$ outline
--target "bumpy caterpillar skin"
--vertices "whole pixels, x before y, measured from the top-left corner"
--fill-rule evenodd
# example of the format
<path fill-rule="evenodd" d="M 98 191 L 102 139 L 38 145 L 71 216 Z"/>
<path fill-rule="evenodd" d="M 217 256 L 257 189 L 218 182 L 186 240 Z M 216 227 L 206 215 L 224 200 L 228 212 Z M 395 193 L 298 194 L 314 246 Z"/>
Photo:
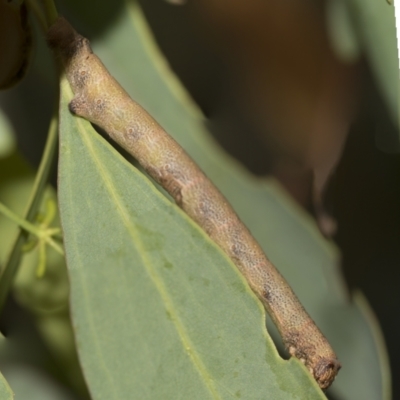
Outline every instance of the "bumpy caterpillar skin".
<path fill-rule="evenodd" d="M 337 357 L 326 339 L 306 312 L 287 282 L 267 258 L 259 245 L 226 200 L 186 153 L 141 106 L 132 100 L 126 92 L 110 74 L 100 60 L 92 51 L 88 40 L 77 33 L 64 18 L 59 18 L 48 32 L 48 44 L 55 49 L 63 61 L 67 78 L 75 95 L 69 106 L 71 112 L 88 120 L 104 129 L 113 140 L 134 156 L 151 177 L 163 186 L 176 202 L 223 250 L 232 260 L 247 280 L 249 285 L 262 302 L 280 332 L 284 344 L 291 355 L 300 359 L 307 367 L 322 389 L 328 388 L 333 381 L 340 367 Z"/>

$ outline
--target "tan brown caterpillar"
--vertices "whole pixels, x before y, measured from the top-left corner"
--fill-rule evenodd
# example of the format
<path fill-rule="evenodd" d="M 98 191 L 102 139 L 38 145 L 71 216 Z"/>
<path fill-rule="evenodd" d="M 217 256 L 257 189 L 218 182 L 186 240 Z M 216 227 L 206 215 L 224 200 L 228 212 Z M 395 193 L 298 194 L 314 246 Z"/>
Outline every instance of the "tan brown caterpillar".
<path fill-rule="evenodd" d="M 77 33 L 64 18 L 59 18 L 48 32 L 48 44 L 57 51 L 63 61 L 67 78 L 75 95 L 69 106 L 71 112 L 88 120 L 104 129 L 112 139 L 134 156 L 148 173 L 167 190 L 177 203 L 223 250 L 232 260 L 247 280 L 250 286 L 262 302 L 280 332 L 284 344 L 291 355 L 297 357 L 305 364 L 323 390 L 330 386 L 340 368 L 340 364 L 329 343 L 306 312 L 288 284 L 282 276 L 266 257 L 259 245 L 238 217 L 227 201 L 185 152 L 142 107 L 132 100 L 126 92 L 109 73 L 97 56 L 93 54 L 88 40 Z"/>

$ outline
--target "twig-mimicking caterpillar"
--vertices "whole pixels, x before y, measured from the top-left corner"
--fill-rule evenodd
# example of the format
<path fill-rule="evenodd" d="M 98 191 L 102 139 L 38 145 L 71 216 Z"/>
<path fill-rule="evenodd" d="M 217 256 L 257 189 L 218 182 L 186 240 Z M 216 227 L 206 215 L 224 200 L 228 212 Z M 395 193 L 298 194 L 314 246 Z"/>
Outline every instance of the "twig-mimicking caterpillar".
<path fill-rule="evenodd" d="M 247 280 L 252 289 L 260 299 L 279 330 L 285 345 L 291 355 L 297 357 L 305 364 L 323 390 L 330 386 L 340 368 L 340 364 L 329 343 L 306 312 L 288 284 L 282 276 L 266 257 L 259 245 L 238 217 L 227 201 L 185 152 L 142 107 L 132 100 L 125 91 L 109 73 L 100 60 L 92 51 L 88 40 L 77 33 L 65 19 L 59 18 L 49 30 L 47 36 L 49 45 L 57 50 L 64 64 L 66 75 L 75 96 L 69 105 L 71 112 L 88 120 L 104 129 L 112 139 L 134 156 L 146 171 L 159 183 L 163 186 L 176 202 L 222 249 L 232 260 Z"/>

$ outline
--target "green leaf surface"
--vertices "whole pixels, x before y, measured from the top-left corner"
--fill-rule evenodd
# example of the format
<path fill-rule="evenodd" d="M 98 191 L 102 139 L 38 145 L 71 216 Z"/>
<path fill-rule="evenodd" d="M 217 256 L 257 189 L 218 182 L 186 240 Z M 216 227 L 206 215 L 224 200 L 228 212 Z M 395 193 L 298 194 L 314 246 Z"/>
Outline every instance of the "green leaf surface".
<path fill-rule="evenodd" d="M 203 127 L 201 115 L 182 89 L 155 47 L 140 11 L 133 2 L 125 5 L 119 17 L 94 45 L 95 51 L 128 92 L 148 110 L 177 140 L 190 154 L 226 196 L 272 260 L 288 280 L 306 308 L 333 345 L 344 367 L 330 391 L 344 399 L 390 399 L 390 377 L 386 355 L 381 335 L 366 302 L 357 296 L 353 304 L 342 281 L 339 268 L 340 257 L 335 247 L 323 239 L 313 221 L 295 205 L 274 181 L 255 179 L 218 147 Z M 197 246 L 204 246 L 201 254 L 183 244 L 192 234 L 179 235 L 173 228 L 176 224 L 164 216 L 156 216 L 156 210 L 149 207 L 152 202 L 170 207 L 154 190 L 139 188 L 140 176 L 133 171 L 135 185 L 122 174 L 127 166 L 110 150 L 110 154 L 89 143 L 104 142 L 87 135 L 87 127 L 71 136 L 72 122 L 63 127 L 60 179 L 60 198 L 72 287 L 73 315 L 77 326 L 78 348 L 90 387 L 96 386 L 96 394 L 113 386 L 114 375 L 98 383 L 100 366 L 109 371 L 108 362 L 112 363 L 114 372 L 117 367 L 111 356 L 98 364 L 108 339 L 115 348 L 122 346 L 109 330 L 119 335 L 131 319 L 132 306 L 126 285 L 133 291 L 144 285 L 149 286 L 145 295 L 141 294 L 135 305 L 146 306 L 159 304 L 148 282 L 129 284 L 135 275 L 121 260 L 133 246 L 129 226 L 137 223 L 138 239 L 152 261 L 161 255 L 169 242 L 162 234 L 165 225 L 170 225 L 168 235 L 174 239 L 182 257 L 188 257 L 186 269 L 196 260 L 191 285 L 198 290 L 208 282 L 218 283 L 213 274 L 226 274 L 222 262 L 199 261 L 216 251 L 199 231 L 196 237 Z M 213 307 L 221 307 L 225 316 L 234 323 L 230 330 L 240 336 L 244 325 L 238 322 L 244 312 L 259 335 L 263 336 L 259 309 L 242 305 L 254 301 L 250 292 L 235 291 L 234 313 L 229 299 L 221 298 L 234 278 L 229 275 L 212 298 Z M 265 385 L 272 385 L 269 374 L 259 372 L 270 367 L 270 357 L 267 366 L 256 364 L 267 340 L 259 338 L 257 354 L 247 368 L 258 365 L 247 385 L 258 386 L 257 375 L 265 377 L 260 381 L 264 396 L 252 397 L 241 391 L 242 398 L 265 398 Z M 175 278 L 171 292 L 176 294 L 184 305 L 190 307 L 191 289 L 185 288 L 185 279 Z M 139 338 L 146 336 L 155 341 L 154 326 L 141 315 L 137 318 L 139 333 L 133 330 L 130 334 Z M 111 217 L 118 209 L 115 200 L 122 201 L 124 211 L 118 218 L 120 225 L 126 220 L 125 234 L 120 233 Z M 142 380 L 143 390 L 149 390 L 152 375 L 155 385 L 165 382 L 155 373 Z M 206 303 L 207 313 L 199 315 L 207 329 L 202 334 L 209 335 L 211 305 Z M 151 271 L 164 276 L 168 270 L 159 259 Z M 110 277 L 107 271 L 111 265 L 128 275 Z M 244 352 L 251 351 L 255 342 L 248 337 L 242 342 Z M 103 172 L 109 170 L 107 181 L 119 188 L 110 192 Z M 164 313 L 159 311 L 146 311 L 160 321 Z M 105 295 L 108 300 L 110 310 L 100 308 Z M 109 326 L 114 318 L 120 320 L 119 328 Z M 136 265 L 140 256 L 130 258 L 129 266 Z M 140 341 L 140 346 L 152 351 L 153 346 Z M 99 253 L 94 266 L 90 260 L 94 253 Z M 160 375 L 169 377 L 172 372 L 161 370 Z M 224 353 L 214 349 L 210 352 L 215 356 Z M 146 222 L 137 219 L 143 214 L 147 215 Z M 231 362 L 227 359 L 228 371 L 233 371 Z M 143 362 L 140 374 L 149 366 Z M 144 201 L 141 196 L 141 190 L 148 194 Z M 106 248 L 115 256 L 103 254 Z M 161 358 L 156 347 L 156 361 Z M 210 345 L 214 340 L 202 339 Z M 91 187 L 97 180 L 100 187 Z M 105 243 L 99 250 L 98 241 Z M 187 222 L 189 231 L 195 228 Z M 115 390 L 119 390 L 119 384 L 114 383 Z M 138 207 L 135 215 L 131 207 Z M 100 161 L 94 162 L 95 153 Z M 217 265 L 220 272 L 212 271 Z"/>
<path fill-rule="evenodd" d="M 355 62 L 361 56 L 361 47 L 359 40 L 349 8 L 348 0 L 328 0 L 326 4 L 326 21 L 327 29 L 331 42 L 332 47 L 341 61 L 346 62 Z"/>
<path fill-rule="evenodd" d="M 12 400 L 14 397 L 13 393 L 8 383 L 0 371 L 0 400 Z M 0 353 L 6 344 L 5 339 L 1 333 L 0 334 Z"/>
<path fill-rule="evenodd" d="M 0 160 L 3 165 L 9 164 L 13 168 L 0 170 L 1 185 L 0 190 L 3 191 L 3 183 L 5 187 L 5 195 L 14 197 L 11 208 L 15 207 L 15 203 L 19 204 L 24 201 L 26 209 L 24 213 L 24 218 L 30 223 L 35 217 L 44 193 L 57 146 L 57 122 L 55 118 L 51 120 L 45 147 L 40 164 L 31 188 L 30 195 L 19 196 L 15 189 L 20 189 L 20 173 L 26 173 L 27 167 L 17 156 L 11 156 L 3 160 Z M 7 259 L 1 267 L 0 278 L 0 313 L 8 294 L 11 286 L 18 269 L 20 263 L 22 248 L 26 241 L 28 236 L 27 232 L 17 228 L 16 235 L 12 236 L 8 234 L 6 240 L 2 243 L 3 247 L 11 237 L 13 244 Z M 8 247 L 4 247 L 5 251 L 9 251 Z M 0 262 L 2 262 L 1 257 L 2 250 L 0 253 Z"/>
<path fill-rule="evenodd" d="M 14 153 L 0 160 L 0 201 L 12 210 L 19 215 L 23 214 L 29 192 L 33 183 L 34 176 L 32 172 L 28 167 L 26 163 L 19 154 L 14 152 Z M 18 232 L 19 228 L 13 221 L 1 214 L 0 215 L 0 270 L 3 268 L 12 245 Z"/>
<path fill-rule="evenodd" d="M 274 398 L 291 399 L 323 399 L 323 394 L 298 360 L 283 361 L 265 332 L 261 307 L 233 265 L 199 228 L 157 190 L 152 183 L 124 159 L 96 133 L 86 121 L 72 117 L 68 112 L 66 91 L 69 85 L 64 84 L 61 108 L 61 140 L 59 198 L 71 284 L 71 305 L 78 346 L 84 372 L 94 399 L 225 399 L 229 398 L 262 399 L 267 392 Z"/>
<path fill-rule="evenodd" d="M 8 391 L 6 391 L 3 398 L 3 392 L 1 392 L 1 378 L 0 381 L 0 400 L 12 399 L 21 400 L 72 400 L 75 398 L 63 388 L 58 385 L 47 375 L 33 368 L 27 364 L 18 362 L 7 364 L 4 368 L 4 373 L 13 390 L 8 387 Z M 11 393 L 14 392 L 14 397 Z"/>
<path fill-rule="evenodd" d="M 399 59 L 396 36 L 396 24 L 394 12 L 394 4 L 390 5 L 387 1 L 367 0 L 346 0 L 350 14 L 361 41 L 365 50 L 375 77 L 389 108 L 393 123 L 400 128 L 399 111 Z"/>
<path fill-rule="evenodd" d="M 0 372 L 0 400 L 11 400 L 14 398 L 13 393 L 7 382 L 2 374 Z"/>
<path fill-rule="evenodd" d="M 68 305 L 69 286 L 64 258 L 47 246 L 46 251 L 46 272 L 43 278 L 37 278 L 36 274 L 39 263 L 39 250 L 37 246 L 33 246 L 28 252 L 23 251 L 18 263 L 19 267 L 13 283 L 13 296 L 20 305 L 30 310 L 34 315 L 37 328 L 57 362 L 65 368 L 65 373 L 70 379 L 74 387 L 80 389 L 83 385 L 76 355 L 72 332 L 67 311 Z M 26 204 L 34 186 L 35 176 L 18 153 L 15 152 L 9 156 L 0 160 L 0 200 L 18 215 L 23 215 Z M 19 233 L 19 228 L 16 223 L 0 213 L 0 272 L 3 272 L 16 238 Z M 55 191 L 48 186 L 43 194 L 43 199 L 37 208 L 38 213 L 46 213 L 46 200 L 50 198 L 55 202 Z M 13 368 L 14 382 L 23 380 L 26 374 L 30 380 L 30 374 L 24 370 L 19 378 L 19 368 Z M 4 348 L 0 348 L 0 355 L 1 367 L 3 367 L 5 356 L 6 344 Z M 31 338 L 27 335 L 26 340 L 27 346 L 32 345 Z M 25 356 L 30 351 L 24 348 L 20 350 Z M 59 220 L 53 221 L 53 226 L 59 226 Z M 13 388 L 18 395 L 20 391 L 13 384 Z M 40 357 L 35 353 L 32 358 L 36 359 Z M 13 326 L 13 332 L 19 331 Z M 36 224 L 36 218 L 32 218 Z M 36 348 L 34 343 L 32 349 Z M 36 212 L 32 217 L 36 217 Z"/>
<path fill-rule="evenodd" d="M 11 154 L 15 147 L 15 142 L 14 133 L 10 123 L 7 117 L 2 109 L 0 107 L 0 159 L 5 157 L 10 154 Z"/>
<path fill-rule="evenodd" d="M 15 400 L 73 400 L 76 398 L 49 378 L 50 377 L 31 368 L 27 365 L 18 365 L 8 368 L 7 373 L 8 378 L 15 392 Z"/>

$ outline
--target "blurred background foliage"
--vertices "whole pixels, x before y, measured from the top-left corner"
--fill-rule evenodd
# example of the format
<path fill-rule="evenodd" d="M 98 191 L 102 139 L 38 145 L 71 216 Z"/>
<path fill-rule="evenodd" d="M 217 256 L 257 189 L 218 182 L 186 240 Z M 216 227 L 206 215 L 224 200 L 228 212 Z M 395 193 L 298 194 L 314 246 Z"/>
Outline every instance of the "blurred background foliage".
<path fill-rule="evenodd" d="M 398 314 L 400 295 L 398 290 L 400 253 L 399 241 L 400 211 L 398 107 L 398 56 L 396 48 L 393 8 L 384 1 L 340 0 L 293 0 L 288 2 L 207 0 L 190 1 L 178 7 L 160 0 L 141 0 L 140 4 L 157 41 L 172 68 L 206 117 L 209 130 L 222 146 L 256 176 L 274 176 L 301 207 L 314 217 L 324 235 L 333 238 L 342 252 L 342 268 L 350 289 L 361 288 L 380 322 L 389 352 L 393 377 L 399 376 L 400 372 L 397 360 L 400 356 L 398 340 L 400 330 Z M 13 209 L 22 212 L 32 177 L 31 169 L 39 164 L 56 91 L 56 80 L 51 58 L 34 23 L 35 45 L 33 60 L 26 79 L 16 87 L 0 94 L 2 113 L 0 120 L 0 185 L 3 193 L 13 193 Z M 10 299 L 2 317 L 2 332 L 7 335 L 13 329 L 24 334 L 3 353 L 16 363 L 35 365 L 35 370 L 26 367 L 23 373 L 30 376 L 43 374 L 43 387 L 47 384 L 57 393 L 50 398 L 74 398 L 71 392 L 84 393 L 82 378 L 67 376 L 58 359 L 57 345 L 46 340 L 46 332 L 57 328 L 65 334 L 60 340 L 73 346 L 66 305 L 44 312 L 51 319 L 41 317 L 34 322 L 27 310 L 42 313 L 47 304 L 55 304 L 37 293 L 32 297 L 41 301 L 38 306 L 26 297 L 26 290 L 18 291 L 26 282 L 22 275 L 17 281 L 15 299 Z M 93 2 L 57 1 L 60 12 L 68 16 L 81 33 L 98 42 L 113 26 L 123 8 L 123 3 L 106 1 Z M 0 242 L 0 262 L 3 263 L 10 245 L 6 239 L 13 237 L 8 227 Z M 77 362 L 72 349 L 61 364 Z M 400 398 L 398 379 L 393 379 L 394 398 Z M 12 151 L 16 145 L 30 166 Z M 65 302 L 58 291 L 56 302 Z M 26 260 L 34 265 L 38 260 Z M 57 266 L 58 260 L 48 265 Z"/>

